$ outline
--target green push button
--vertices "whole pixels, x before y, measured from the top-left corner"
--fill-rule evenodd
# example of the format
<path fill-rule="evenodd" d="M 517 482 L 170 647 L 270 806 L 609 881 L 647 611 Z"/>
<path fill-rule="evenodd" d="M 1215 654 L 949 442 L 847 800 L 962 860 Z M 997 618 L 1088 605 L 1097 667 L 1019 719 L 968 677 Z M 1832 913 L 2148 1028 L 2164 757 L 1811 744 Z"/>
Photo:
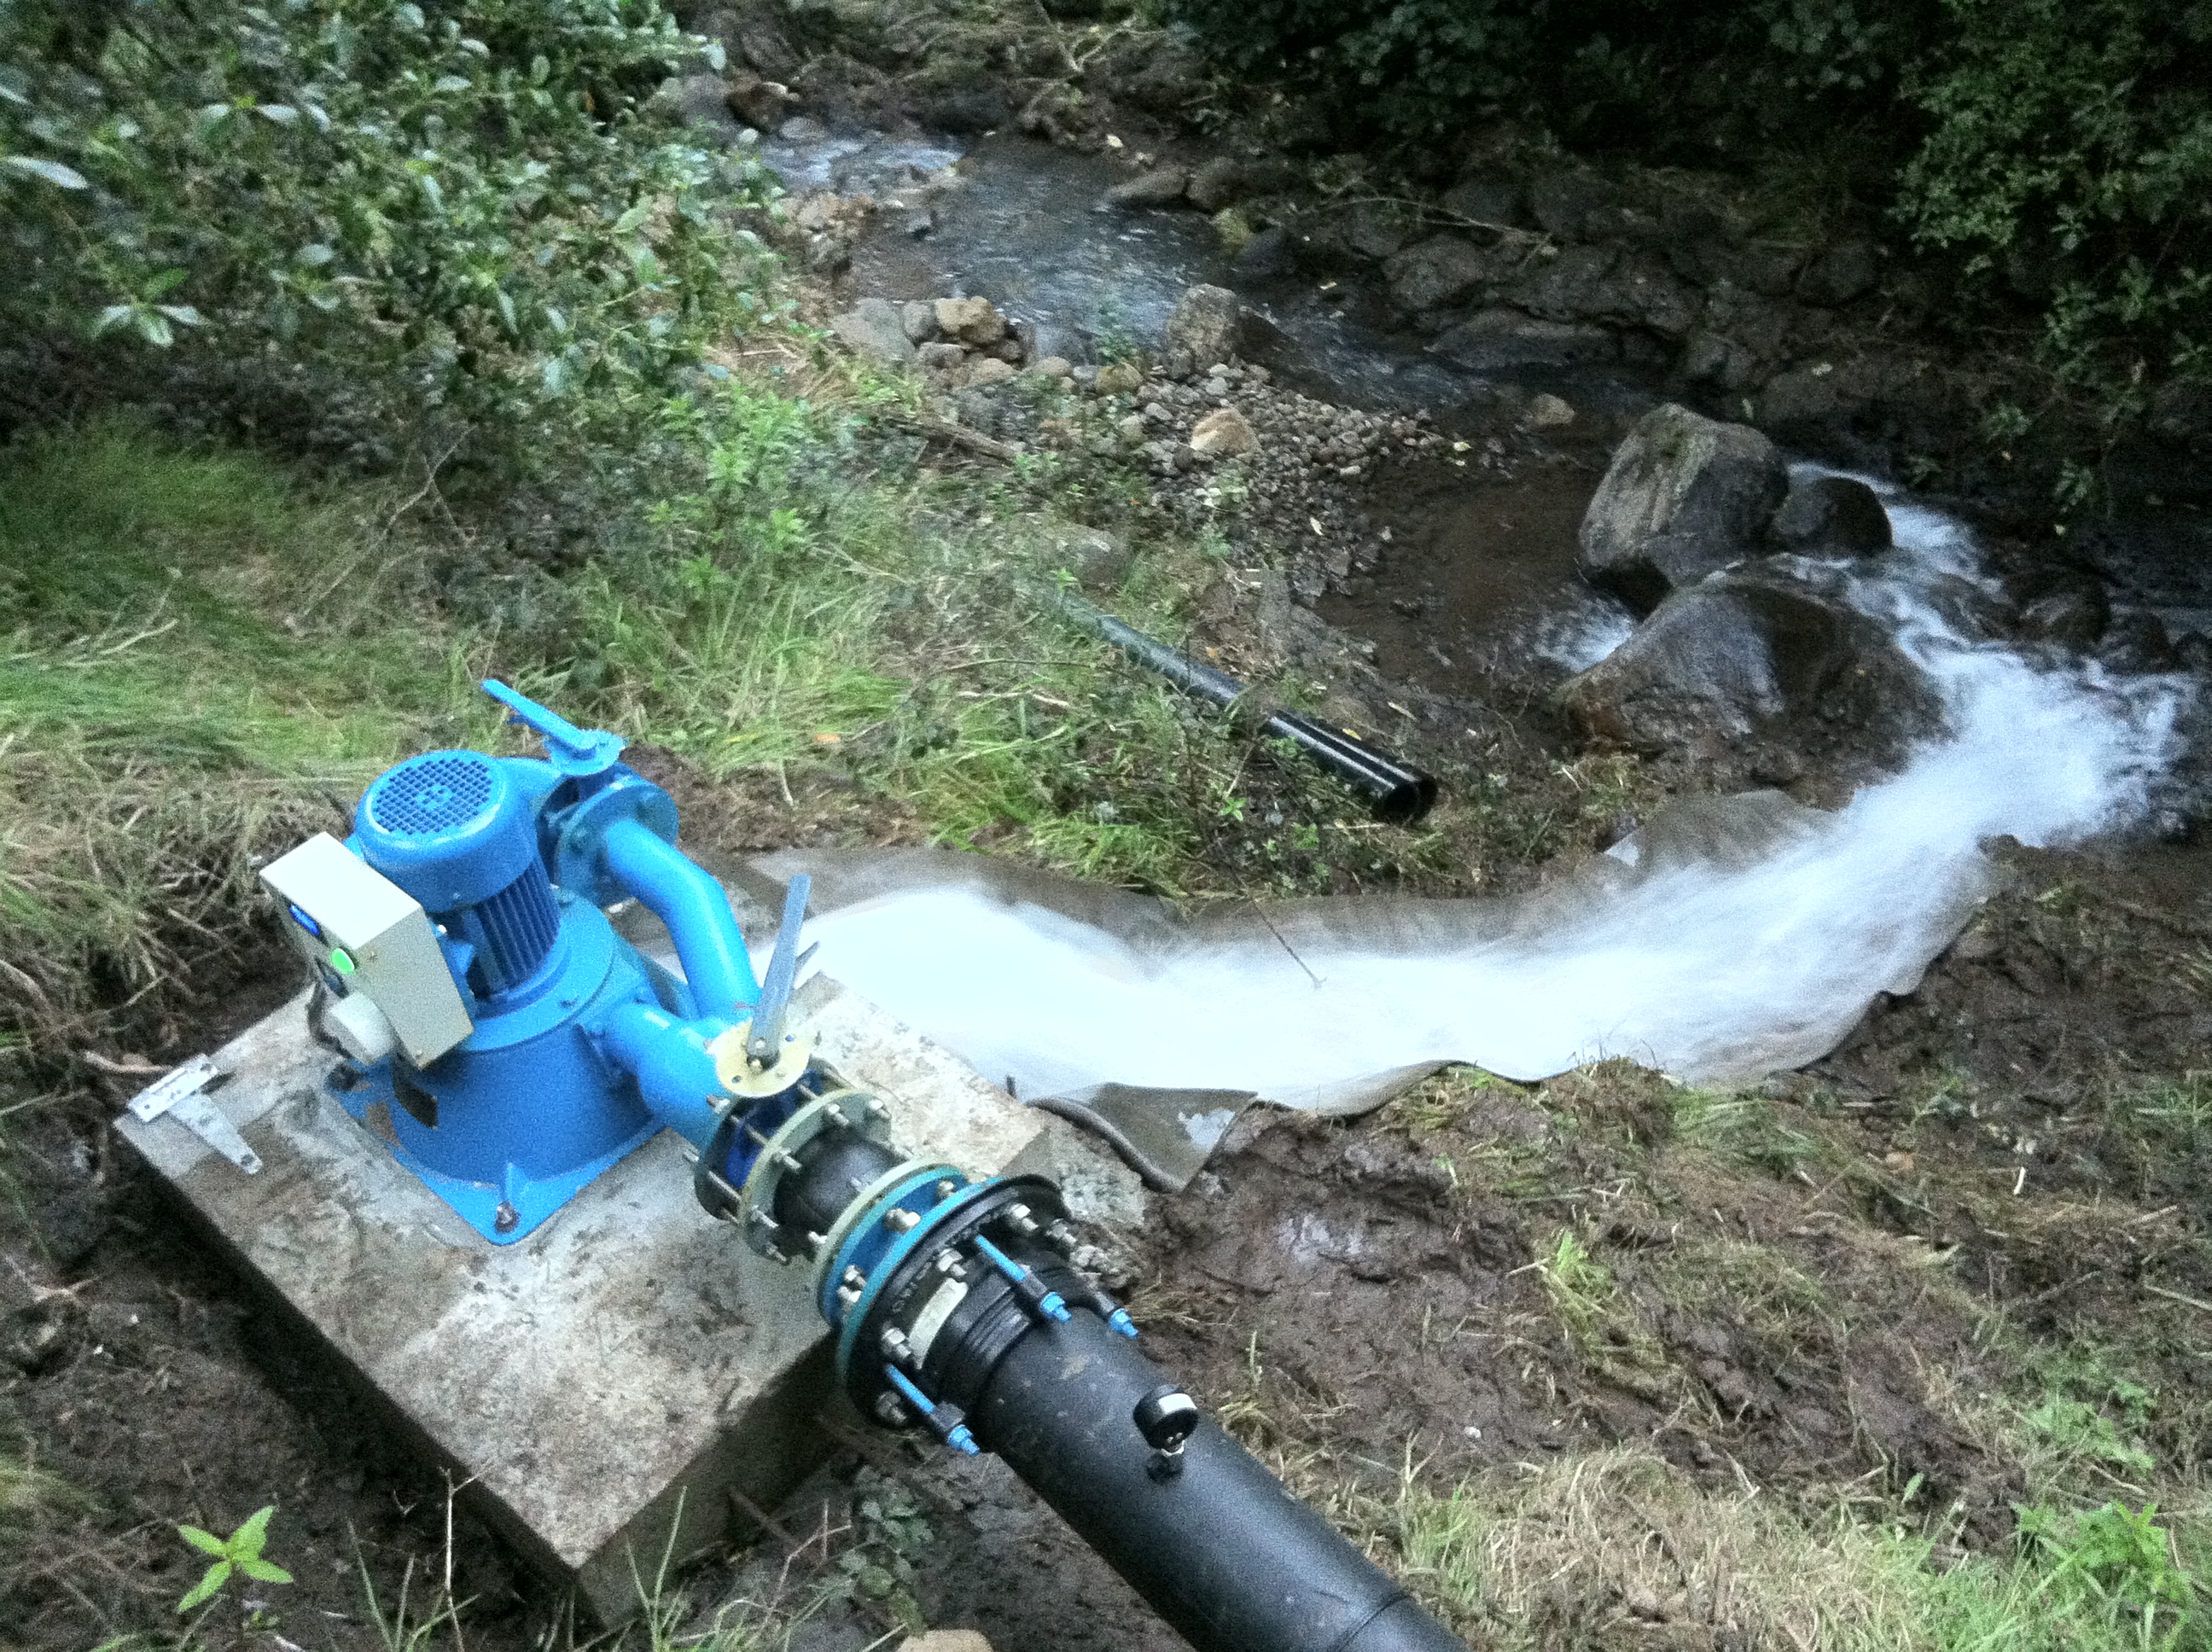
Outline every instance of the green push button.
<path fill-rule="evenodd" d="M 356 963 L 352 956 L 343 948 L 334 948 L 329 955 L 328 961 L 334 970 L 342 976 L 349 976 L 356 971 Z"/>

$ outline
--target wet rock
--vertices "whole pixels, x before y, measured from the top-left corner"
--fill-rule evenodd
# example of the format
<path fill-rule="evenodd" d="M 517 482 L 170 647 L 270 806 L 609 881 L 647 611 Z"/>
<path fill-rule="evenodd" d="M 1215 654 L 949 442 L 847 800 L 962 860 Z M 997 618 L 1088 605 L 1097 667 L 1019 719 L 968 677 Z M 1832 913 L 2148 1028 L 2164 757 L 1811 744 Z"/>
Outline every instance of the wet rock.
<path fill-rule="evenodd" d="M 927 343 L 939 337 L 934 303 L 929 301 L 911 301 L 902 304 L 900 312 L 903 331 L 909 341 L 918 345 Z"/>
<path fill-rule="evenodd" d="M 1810 556 L 1863 556 L 1889 550 L 1893 542 L 1891 523 L 1878 495 L 1866 483 L 1842 477 L 1819 477 L 1793 484 L 1770 527 L 1780 549 Z"/>
<path fill-rule="evenodd" d="M 1574 407 L 1563 398 L 1546 392 L 1535 396 L 1529 404 L 1526 419 L 1531 428 L 1543 429 L 1561 428 L 1572 423 L 1577 416 Z"/>
<path fill-rule="evenodd" d="M 1103 197 L 1110 205 L 1127 209 L 1157 208 L 1170 205 L 1182 199 L 1189 181 L 1189 174 L 1181 167 L 1164 166 L 1110 187 Z"/>
<path fill-rule="evenodd" d="M 1028 371 L 1040 377 L 1059 380 L 1066 380 L 1072 378 L 1074 370 L 1072 365 L 1066 358 L 1056 355 L 1047 355 L 1033 362 Z"/>
<path fill-rule="evenodd" d="M 757 75 L 740 72 L 731 76 L 727 94 L 728 104 L 747 125 L 761 131 L 774 131 L 790 116 L 798 100 L 785 84 Z"/>
<path fill-rule="evenodd" d="M 1770 567 L 1756 565 L 1726 573 L 1669 596 L 1612 655 L 1563 685 L 1559 701 L 1570 723 L 1587 738 L 1650 753 L 1706 753 L 1790 732 L 1780 725 L 1819 726 L 1825 733 L 1869 736 L 1889 756 L 1932 726 L 1937 714 L 1927 683 L 1880 625 L 1835 595 L 1812 588 Z"/>
<path fill-rule="evenodd" d="M 1613 334 L 1604 328 L 1536 319 L 1511 309 L 1495 307 L 1480 312 L 1440 335 L 1430 348 L 1458 364 L 1477 372 L 1522 367 L 1559 367 L 1613 360 L 1619 347 Z"/>
<path fill-rule="evenodd" d="M 1654 256 L 1609 245 L 1571 247 L 1547 264 L 1522 290 L 1520 301 L 1531 313 L 1556 321 L 1601 320 L 1623 325 L 1640 326 L 1669 339 L 1686 337 L 1698 323 L 1703 304 Z"/>
<path fill-rule="evenodd" d="M 1644 416 L 1618 450 L 1582 523 L 1578 566 L 1585 579 L 1644 612 L 1656 608 L 1668 592 L 1759 555 L 1768 523 L 1786 496 L 1789 479 L 1781 454 L 1765 436 L 1747 427 L 1721 423 L 1669 403 Z"/>
<path fill-rule="evenodd" d="M 2097 649 L 2097 658 L 2111 670 L 2130 674 L 2160 674 L 2181 669 L 2182 660 L 2164 623 L 2157 615 L 2146 610 L 2134 610 L 2114 616 Z"/>
<path fill-rule="evenodd" d="M 1127 362 L 1110 363 L 1097 369 L 1094 381 L 1097 391 L 1103 395 L 1133 393 L 1143 384 L 1143 374 L 1134 364 Z"/>
<path fill-rule="evenodd" d="M 969 355 L 960 344 L 949 342 L 934 342 L 920 345 L 916 351 L 917 362 L 926 370 L 939 373 L 963 368 Z"/>
<path fill-rule="evenodd" d="M 696 74 L 665 80 L 647 104 L 648 108 L 684 125 L 706 128 L 724 142 L 733 142 L 742 129 L 731 106 L 729 84 L 718 75 Z"/>
<path fill-rule="evenodd" d="M 1193 367 L 1201 369 L 1231 360 L 1235 355 L 1241 326 L 1241 307 L 1235 293 L 1217 286 L 1201 284 L 1188 288 L 1176 306 L 1165 329 L 1164 345 L 1170 357 L 1180 355 L 1188 358 Z"/>
<path fill-rule="evenodd" d="M 1072 527 L 1055 531 L 1048 541 L 1058 567 L 1073 574 L 1081 586 L 1095 592 L 1117 589 L 1133 566 L 1133 554 L 1125 542 L 1110 532 L 1091 527 Z"/>
<path fill-rule="evenodd" d="M 2022 606 L 2018 633 L 2027 640 L 2047 641 L 2074 651 L 2086 651 L 2098 644 L 2112 622 L 2109 598 L 2102 583 L 2085 577 L 2046 591 Z"/>
<path fill-rule="evenodd" d="M 1757 381 L 1759 360 L 1749 349 L 1731 339 L 1710 332 L 1693 334 L 1686 343 L 1678 369 L 1685 380 L 1693 384 L 1711 386 L 1727 392 L 1741 391 Z"/>
<path fill-rule="evenodd" d="M 1481 172 L 1467 176 L 1443 194 L 1438 204 L 1446 211 L 1477 224 L 1500 227 L 1518 227 L 1528 222 L 1528 191 L 1519 179 L 1504 173 Z"/>
<path fill-rule="evenodd" d="M 1439 234 L 1414 244 L 1390 258 L 1384 267 L 1393 301 L 1403 310 L 1417 313 L 1457 304 L 1476 290 L 1507 278 L 1519 256 L 1480 248 L 1462 235 Z"/>
<path fill-rule="evenodd" d="M 1211 214 L 1233 204 L 1243 193 L 1243 167 L 1233 157 L 1219 156 L 1206 162 L 1190 176 L 1186 189 L 1187 197 L 1194 206 Z"/>
<path fill-rule="evenodd" d="M 909 239 L 919 240 L 933 234 L 937 226 L 936 216 L 933 209 L 926 203 L 908 207 L 902 215 L 900 220 L 901 233 Z"/>
<path fill-rule="evenodd" d="M 994 357 L 986 357 L 975 362 L 969 371 L 967 382 L 970 387 L 984 387 L 1010 382 L 1018 375 L 1016 367 L 1006 361 Z"/>
<path fill-rule="evenodd" d="M 927 124 L 944 131 L 959 134 L 985 133 L 1005 127 L 1013 120 L 1015 112 L 1000 87 L 985 81 L 975 84 L 952 88 L 939 93 L 926 105 Z"/>
<path fill-rule="evenodd" d="M 1879 276 L 1876 247 L 1865 238 L 1852 238 L 1831 246 L 1804 270 L 1796 282 L 1796 294 L 1804 302 L 1823 307 L 1840 307 L 1873 290 Z"/>
<path fill-rule="evenodd" d="M 1288 231 L 1281 226 L 1270 226 L 1254 234 L 1238 251 L 1231 264 L 1237 277 L 1249 281 L 1279 278 L 1293 273 L 1296 263 L 1295 248 Z"/>
<path fill-rule="evenodd" d="M 995 344 L 1007 335 L 1006 319 L 998 313 L 988 299 L 975 296 L 935 300 L 934 313 L 938 331 L 943 337 L 976 345 Z"/>
<path fill-rule="evenodd" d="M 906 365 L 915 361 L 915 347 L 908 335 L 899 307 L 883 298 L 862 299 L 854 309 L 831 319 L 830 330 L 852 349 L 894 366 Z"/>
<path fill-rule="evenodd" d="M 1192 429 L 1188 443 L 1193 452 L 1203 458 L 1236 457 L 1257 452 L 1259 441 L 1249 422 L 1236 408 L 1224 406 L 1200 419 Z"/>
<path fill-rule="evenodd" d="M 1620 226 L 1615 193 L 1606 181 L 1589 173 L 1561 171 L 1537 179 L 1529 190 L 1529 209 L 1537 223 L 1547 233 L 1562 240 L 1575 240 L 1609 234 Z"/>

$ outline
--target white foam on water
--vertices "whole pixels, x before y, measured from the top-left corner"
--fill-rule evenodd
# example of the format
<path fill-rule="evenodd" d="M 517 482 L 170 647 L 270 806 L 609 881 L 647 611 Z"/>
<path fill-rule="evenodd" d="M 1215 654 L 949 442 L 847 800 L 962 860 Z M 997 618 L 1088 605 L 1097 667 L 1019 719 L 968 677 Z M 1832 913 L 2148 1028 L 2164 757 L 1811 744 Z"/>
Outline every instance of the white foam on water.
<path fill-rule="evenodd" d="M 1757 855 L 1653 864 L 1537 934 L 1437 944 L 1445 923 L 1419 941 L 1378 902 L 1371 944 L 1340 920 L 1327 944 L 1289 949 L 1267 938 L 1137 948 L 1114 935 L 1033 905 L 1010 905 L 963 888 L 921 889 L 860 902 L 810 923 L 826 972 L 1033 1099 L 1105 1083 L 1250 1090 L 1290 1106 L 1322 1103 L 1364 1077 L 1440 1060 L 1464 1061 L 1528 1080 L 1621 1054 L 1689 1080 L 1739 1079 L 1815 1059 L 1843 1038 L 1877 993 L 1909 991 L 1987 889 L 1983 841 L 2006 834 L 2032 847 L 2066 844 L 2123 823 L 2147 808 L 2148 786 L 2170 759 L 2185 688 L 2177 678 L 2110 678 L 2094 665 L 2058 665 L 1962 635 L 1938 603 L 1946 580 L 1979 578 L 1966 531 L 1939 513 L 1892 497 L 1898 551 L 1844 574 L 1853 602 L 1890 623 L 1902 648 L 1929 674 L 1947 713 L 1948 734 L 1919 748 L 1903 771 L 1828 815 L 1807 811 Z"/>

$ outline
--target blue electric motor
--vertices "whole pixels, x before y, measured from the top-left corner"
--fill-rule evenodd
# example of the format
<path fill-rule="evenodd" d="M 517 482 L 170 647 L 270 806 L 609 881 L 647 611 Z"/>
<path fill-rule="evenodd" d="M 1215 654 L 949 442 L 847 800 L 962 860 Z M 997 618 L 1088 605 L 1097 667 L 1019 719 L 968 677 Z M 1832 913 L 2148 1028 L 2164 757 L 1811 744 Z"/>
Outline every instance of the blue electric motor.
<path fill-rule="evenodd" d="M 677 812 L 668 795 L 619 761 L 623 742 L 607 732 L 580 730 L 502 683 L 483 687 L 544 739 L 544 759 L 498 758 L 468 750 L 432 751 L 398 763 L 367 788 L 343 847 L 325 836 L 302 846 L 263 874 L 284 901 L 296 944 L 313 963 L 332 1002 L 322 1028 L 353 1058 L 337 1078 L 348 1111 L 389 1131 L 396 1154 L 477 1230 L 498 1243 L 524 1237 L 587 1183 L 665 1125 L 714 1156 L 705 1173 L 739 1186 L 760 1138 L 797 1105 L 806 1054 L 780 1027 L 797 962 L 788 954 L 805 897 L 801 880 L 767 1005 L 724 890 L 676 847 Z M 660 968 L 618 936 L 602 908 L 635 897 L 664 920 L 684 974 Z"/>

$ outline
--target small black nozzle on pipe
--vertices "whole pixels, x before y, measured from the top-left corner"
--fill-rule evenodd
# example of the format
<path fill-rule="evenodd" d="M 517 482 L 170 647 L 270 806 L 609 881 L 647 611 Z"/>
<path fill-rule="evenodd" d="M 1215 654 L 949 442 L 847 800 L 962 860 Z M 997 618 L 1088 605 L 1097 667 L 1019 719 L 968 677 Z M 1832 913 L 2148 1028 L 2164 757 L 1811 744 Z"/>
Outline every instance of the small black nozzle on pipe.
<path fill-rule="evenodd" d="M 1410 825 L 1424 818 L 1439 795 L 1435 778 L 1407 766 L 1350 730 L 1328 726 L 1299 712 L 1277 711 L 1259 724 L 1262 733 L 1291 740 L 1304 754 L 1366 798 L 1375 817 L 1394 824 Z M 1193 659 L 1067 592 L 1058 598 L 1060 609 L 1072 621 L 1186 690 L 1225 708 L 1235 707 L 1247 691 L 1236 679 Z"/>

